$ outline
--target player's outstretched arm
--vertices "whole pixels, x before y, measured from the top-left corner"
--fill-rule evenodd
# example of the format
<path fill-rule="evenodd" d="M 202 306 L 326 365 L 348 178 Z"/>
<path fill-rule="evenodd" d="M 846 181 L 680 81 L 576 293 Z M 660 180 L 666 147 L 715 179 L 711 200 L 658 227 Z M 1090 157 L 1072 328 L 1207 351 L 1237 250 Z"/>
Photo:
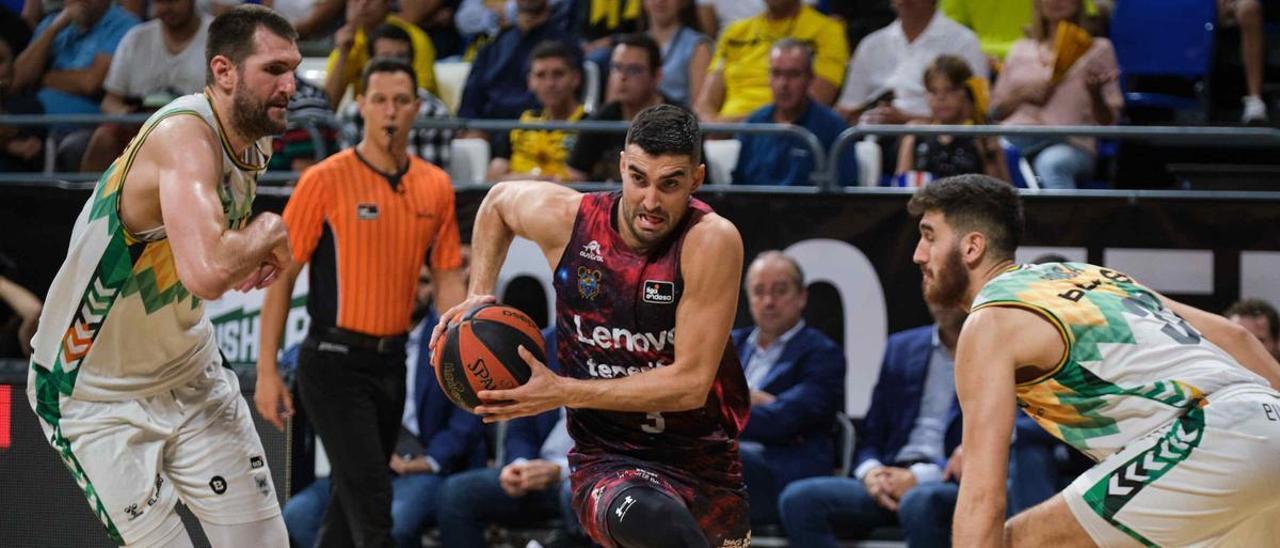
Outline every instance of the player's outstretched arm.
<path fill-rule="evenodd" d="M 1188 322 L 1207 339 L 1225 351 L 1246 368 L 1264 377 L 1272 387 L 1280 389 L 1280 366 L 1256 338 L 1243 327 L 1219 315 L 1207 312 L 1160 295 L 1163 304 Z"/>
<path fill-rule="evenodd" d="M 476 413 L 486 415 L 486 422 L 531 415 L 561 406 L 618 411 L 641 412 L 686 411 L 704 405 L 716 375 L 736 310 L 743 255 L 741 236 L 730 222 L 718 216 L 707 216 L 689 231 L 684 241 L 681 259 L 684 290 L 676 312 L 675 358 L 672 364 L 638 374 L 616 379 L 583 381 L 555 375 L 525 351 L 520 352 L 534 372 L 529 383 L 510 390 L 482 391 L 476 395 L 486 404 L 476 408 Z"/>
<path fill-rule="evenodd" d="M 519 236 L 535 242 L 540 248 L 554 269 L 570 238 L 582 194 L 568 187 L 555 183 L 540 181 L 505 181 L 494 185 L 485 197 L 474 220 L 472 237 L 471 274 L 467 298 L 444 312 L 432 334 L 430 345 L 432 349 L 447 326 L 467 311 L 481 304 L 493 302 L 498 275 L 514 237 Z"/>
<path fill-rule="evenodd" d="M 1052 325 L 1030 312 L 1021 309 L 992 307 L 975 311 L 966 322 L 958 342 L 955 366 L 956 388 L 964 417 L 962 452 L 964 456 L 959 495 L 953 522 L 953 544 L 957 546 L 1002 546 L 1004 541 L 1004 520 L 1006 509 L 1006 483 L 1009 448 L 1016 410 L 1015 393 L 1015 370 L 1019 365 L 1035 364 L 1046 370 L 1055 365 L 1065 348 L 1060 336 Z"/>
<path fill-rule="evenodd" d="M 144 152 L 157 177 L 161 217 L 171 246 L 179 279 L 190 292 L 203 299 L 216 299 L 228 290 L 237 287 L 245 289 L 264 286 L 272 280 L 275 272 L 289 264 L 287 233 L 280 216 L 264 212 L 241 230 L 228 229 L 217 188 L 221 181 L 221 145 L 211 129 L 201 120 L 192 116 L 173 116 L 162 121 L 148 138 Z"/>

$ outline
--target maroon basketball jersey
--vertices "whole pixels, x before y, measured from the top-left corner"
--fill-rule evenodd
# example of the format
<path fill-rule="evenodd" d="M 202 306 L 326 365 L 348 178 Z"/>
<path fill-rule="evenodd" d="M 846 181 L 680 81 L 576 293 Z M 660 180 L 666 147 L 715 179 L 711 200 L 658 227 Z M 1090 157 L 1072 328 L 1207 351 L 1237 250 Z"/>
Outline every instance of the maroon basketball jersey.
<path fill-rule="evenodd" d="M 712 209 L 696 198 L 665 243 L 644 256 L 630 250 L 616 230 L 620 192 L 587 194 L 582 198 L 571 238 L 556 270 L 558 350 L 562 375 L 585 380 L 609 379 L 637 374 L 673 363 L 676 344 L 713 344 L 709 341 L 675 341 L 676 310 L 683 291 L 680 256 L 687 230 Z M 729 340 L 724 345 L 717 375 L 703 407 L 685 412 L 642 413 L 575 409 L 568 412 L 568 429 L 581 456 L 603 453 L 620 454 L 643 460 L 677 465 L 695 476 L 736 488 L 741 482 L 741 465 L 737 453 L 737 439 L 749 412 L 748 390 L 737 355 Z"/>

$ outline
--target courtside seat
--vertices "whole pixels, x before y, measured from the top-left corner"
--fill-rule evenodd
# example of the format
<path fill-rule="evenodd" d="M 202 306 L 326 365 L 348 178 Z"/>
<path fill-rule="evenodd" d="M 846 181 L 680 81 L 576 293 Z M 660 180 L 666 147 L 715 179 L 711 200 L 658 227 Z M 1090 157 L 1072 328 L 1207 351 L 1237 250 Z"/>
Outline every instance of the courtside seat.
<path fill-rule="evenodd" d="M 466 82 L 470 67 L 470 62 L 449 61 L 447 62 L 435 62 L 434 68 L 437 85 L 438 97 L 449 107 L 450 111 L 456 113 L 460 104 L 462 92 Z"/>
<path fill-rule="evenodd" d="M 706 162 L 708 169 L 709 182 L 713 184 L 731 184 L 732 175 L 737 163 L 741 148 L 741 142 L 735 139 L 720 139 L 718 140 L 708 140 L 703 143 L 703 148 L 706 155 Z"/>
<path fill-rule="evenodd" d="M 454 184 L 484 184 L 491 153 L 488 140 L 476 138 L 456 138 L 451 141 L 451 153 L 448 172 Z"/>

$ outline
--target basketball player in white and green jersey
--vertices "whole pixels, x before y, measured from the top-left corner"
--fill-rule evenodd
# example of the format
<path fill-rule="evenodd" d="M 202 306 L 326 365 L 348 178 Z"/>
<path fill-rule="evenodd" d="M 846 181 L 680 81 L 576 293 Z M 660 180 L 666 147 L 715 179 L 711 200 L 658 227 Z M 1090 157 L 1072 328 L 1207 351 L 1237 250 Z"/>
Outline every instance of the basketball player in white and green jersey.
<path fill-rule="evenodd" d="M 1248 332 L 1225 319 L 1164 298 L 1123 273 L 1083 263 L 1016 265 L 1012 260 L 1023 228 L 1022 208 L 1015 190 L 1004 182 L 977 174 L 940 180 L 917 191 L 908 207 L 919 216 L 920 239 L 913 258 L 922 270 L 925 299 L 936 305 L 961 307 L 971 311 L 959 337 L 955 370 L 957 391 L 964 415 L 960 492 L 953 523 L 953 544 L 957 546 L 1244 546 L 1270 546 L 1280 537 L 1280 395 L 1270 387 L 1280 383 L 1280 366 Z M 1060 494 L 1004 523 L 1008 447 L 1017 406 L 1051 433 L 1098 462 Z"/>
<path fill-rule="evenodd" d="M 232 290 L 267 286 L 291 260 L 282 219 L 271 213 L 249 219 L 258 176 L 265 170 L 271 148 L 269 136 L 284 130 L 287 103 L 296 88 L 292 72 L 301 59 L 292 27 L 279 14 L 260 6 L 242 6 L 216 18 L 209 27 L 206 91 L 177 99 L 152 116 L 118 159 L 102 175 L 75 223 L 66 259 L 51 286 L 34 340 L 28 395 L 46 437 L 74 477 L 114 543 L 144 546 L 191 546 L 191 539 L 174 509 L 179 499 L 193 511 L 214 546 L 287 546 L 287 538 L 265 456 L 234 373 L 224 366 L 201 302 Z"/>

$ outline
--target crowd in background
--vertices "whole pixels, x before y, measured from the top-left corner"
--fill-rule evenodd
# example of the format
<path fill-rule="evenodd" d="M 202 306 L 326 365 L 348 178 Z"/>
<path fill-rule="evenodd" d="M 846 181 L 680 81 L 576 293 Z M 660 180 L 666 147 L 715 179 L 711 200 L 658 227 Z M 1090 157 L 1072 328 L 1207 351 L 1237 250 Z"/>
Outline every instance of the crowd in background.
<path fill-rule="evenodd" d="M 272 169 L 296 172 L 353 143 L 362 124 L 353 99 L 360 95 L 360 70 L 375 56 L 399 57 L 411 61 L 420 82 L 421 117 L 522 121 L 628 121 L 642 108 L 663 102 L 686 106 L 704 122 L 779 123 L 799 125 L 817 137 L 824 155 L 847 126 L 863 124 L 1058 126 L 1115 124 L 1123 121 L 1122 67 L 1107 37 L 1114 0 L 606 0 L 263 0 L 295 23 L 311 55 L 330 49 L 322 70 L 299 71 L 292 113 L 331 118 L 332 124 L 296 124 L 276 140 Z M 8 0 L 0 3 L 0 114 L 118 114 L 150 112 L 173 98 L 203 89 L 205 31 L 211 16 L 238 4 L 238 0 Z M 957 173 L 981 172 L 1025 185 L 1059 189 L 1108 186 L 1097 141 L 1081 137 L 972 137 L 931 134 L 851 143 L 834 172 L 838 185 L 915 185 Z M 617 181 L 618 134 L 527 130 L 479 132 L 421 128 L 410 141 L 411 152 L 448 170 L 460 138 L 489 150 L 481 179 L 538 178 L 562 181 Z M 138 130 L 137 124 L 103 124 L 98 126 L 0 127 L 0 169 L 7 171 L 97 172 L 106 168 Z M 708 156 L 726 163 L 719 184 L 814 185 L 815 151 L 798 137 L 744 133 L 708 135 Z M 1239 119 L 1242 124 L 1266 125 L 1264 20 L 1260 0 L 1216 0 L 1221 27 L 1239 27 L 1244 86 Z M 462 67 L 466 79 L 454 85 L 436 71 L 446 65 Z"/>

